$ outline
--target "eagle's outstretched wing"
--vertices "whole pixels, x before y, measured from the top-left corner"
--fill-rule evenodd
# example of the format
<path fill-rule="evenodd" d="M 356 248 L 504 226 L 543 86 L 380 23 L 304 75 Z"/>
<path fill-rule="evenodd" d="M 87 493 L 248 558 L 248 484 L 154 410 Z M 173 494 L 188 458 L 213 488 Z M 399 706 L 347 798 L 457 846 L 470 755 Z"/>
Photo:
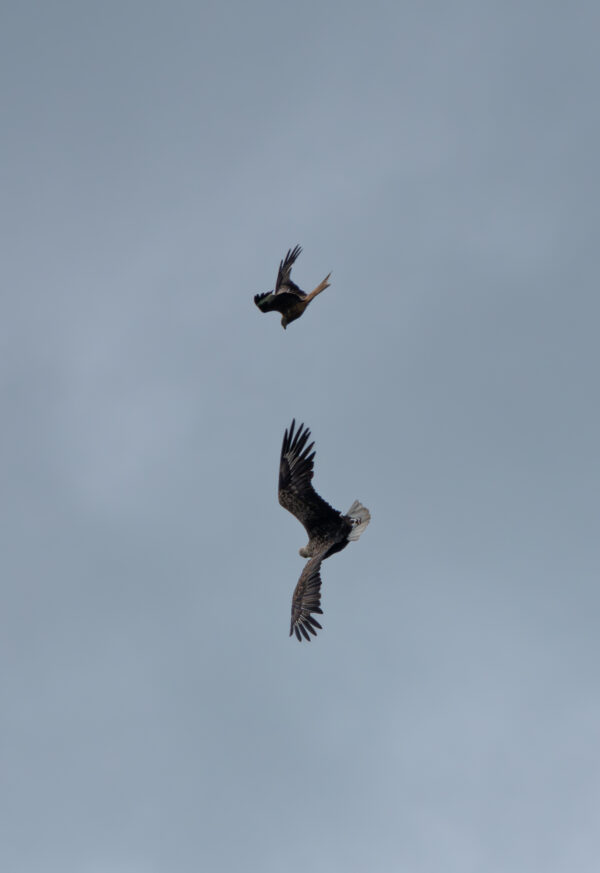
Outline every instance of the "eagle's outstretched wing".
<path fill-rule="evenodd" d="M 314 452 L 314 441 L 307 445 L 311 431 L 302 424 L 295 433 L 295 418 L 289 429 L 285 430 L 280 459 L 279 482 L 278 496 L 280 504 L 295 516 L 303 524 L 310 538 L 314 536 L 324 537 L 333 529 L 338 529 L 342 521 L 339 513 L 317 494 L 312 485 Z"/>
<path fill-rule="evenodd" d="M 292 601 L 290 632 L 290 637 L 294 633 L 300 642 L 303 636 L 309 642 L 311 638 L 310 634 L 316 636 L 318 629 L 322 629 L 322 625 L 313 617 L 311 613 L 322 614 L 320 606 L 320 591 L 321 587 L 320 568 L 323 557 L 319 556 L 307 561 L 293 594 Z"/>
<path fill-rule="evenodd" d="M 306 295 L 290 278 L 292 266 L 302 250 L 301 245 L 296 245 L 293 249 L 288 251 L 284 259 L 280 262 L 277 279 L 275 287 L 275 295 L 290 293 L 304 298 Z"/>

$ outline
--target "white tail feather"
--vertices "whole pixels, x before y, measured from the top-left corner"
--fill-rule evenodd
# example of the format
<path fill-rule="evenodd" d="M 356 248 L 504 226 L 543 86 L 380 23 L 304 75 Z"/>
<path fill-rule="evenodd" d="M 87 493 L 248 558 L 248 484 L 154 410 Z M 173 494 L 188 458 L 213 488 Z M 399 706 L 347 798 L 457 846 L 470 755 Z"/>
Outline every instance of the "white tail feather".
<path fill-rule="evenodd" d="M 368 509 L 359 502 L 356 499 L 345 515 L 351 519 L 353 527 L 348 536 L 348 541 L 357 541 L 368 525 L 371 517 Z"/>

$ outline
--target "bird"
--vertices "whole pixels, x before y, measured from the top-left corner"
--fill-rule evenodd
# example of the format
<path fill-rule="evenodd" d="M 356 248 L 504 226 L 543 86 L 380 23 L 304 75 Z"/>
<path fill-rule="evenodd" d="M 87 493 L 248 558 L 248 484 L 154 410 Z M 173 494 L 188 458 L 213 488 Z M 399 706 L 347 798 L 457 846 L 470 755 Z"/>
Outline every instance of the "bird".
<path fill-rule="evenodd" d="M 309 442 L 312 431 L 302 423 L 296 430 L 296 423 L 294 418 L 290 427 L 285 429 L 280 458 L 278 493 L 279 503 L 302 523 L 308 533 L 308 543 L 299 550 L 300 557 L 308 558 L 292 596 L 291 620 L 289 636 L 295 635 L 299 641 L 311 639 L 322 626 L 312 614 L 322 614 L 320 603 L 321 581 L 320 572 L 322 561 L 345 548 L 349 542 L 358 540 L 368 525 L 371 517 L 369 510 L 356 499 L 345 514 L 338 511 L 317 494 L 311 483 L 313 476 L 314 442 Z"/>
<path fill-rule="evenodd" d="M 308 294 L 303 291 L 291 280 L 290 276 L 292 267 L 302 250 L 301 245 L 296 245 L 293 249 L 289 249 L 285 257 L 280 263 L 276 282 L 274 290 L 253 296 L 257 307 L 263 312 L 276 311 L 282 313 L 281 324 L 285 330 L 288 324 L 301 316 L 310 302 L 329 285 L 330 272 L 316 288 Z"/>

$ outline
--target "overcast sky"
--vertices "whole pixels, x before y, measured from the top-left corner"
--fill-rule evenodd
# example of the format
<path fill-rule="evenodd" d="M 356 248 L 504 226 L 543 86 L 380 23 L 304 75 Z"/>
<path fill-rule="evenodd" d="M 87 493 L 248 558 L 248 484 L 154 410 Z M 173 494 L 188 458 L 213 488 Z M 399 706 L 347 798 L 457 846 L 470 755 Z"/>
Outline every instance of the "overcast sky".
<path fill-rule="evenodd" d="M 178 2 L 62 2 L 6 2 L 0 15 L 2 312 L 1 729 L 0 868 L 8 873 L 441 873 L 597 873 L 600 855 L 600 476 L 598 220 L 599 216 L 598 6 L 591 2 Z M 309 645 L 288 637 L 291 594 L 304 564 L 297 554 L 306 532 L 276 501 L 280 441 L 293 416 L 310 426 L 317 446 L 315 488 L 340 511 L 359 498 L 373 514 L 364 536 L 323 565 L 323 630 Z M 273 287 L 279 260 L 297 242 L 304 247 L 292 277 L 308 291 L 332 270 L 331 286 L 284 332 L 276 314 L 261 315 L 251 297 Z"/>

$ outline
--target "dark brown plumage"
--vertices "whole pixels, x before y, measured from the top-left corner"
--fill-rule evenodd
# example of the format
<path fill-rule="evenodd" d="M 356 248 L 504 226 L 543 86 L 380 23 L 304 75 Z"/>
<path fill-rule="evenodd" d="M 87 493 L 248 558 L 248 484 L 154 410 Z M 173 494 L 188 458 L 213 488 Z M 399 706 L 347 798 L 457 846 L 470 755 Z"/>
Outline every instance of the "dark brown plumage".
<path fill-rule="evenodd" d="M 280 262 L 275 289 L 269 292 L 254 295 L 254 301 L 256 305 L 262 312 L 277 311 L 282 314 L 281 324 L 285 329 L 290 322 L 295 320 L 301 316 L 311 300 L 329 286 L 328 280 L 331 273 L 311 292 L 307 294 L 298 287 L 290 278 L 291 270 L 294 263 L 302 250 L 301 246 L 297 245 L 293 249 L 288 251 L 284 259 Z"/>
<path fill-rule="evenodd" d="M 292 600 L 290 635 L 294 632 L 298 640 L 302 642 L 302 636 L 309 642 L 311 638 L 309 634 L 316 635 L 318 629 L 322 629 L 322 625 L 314 618 L 312 614 L 323 614 L 320 606 L 321 598 L 321 586 L 320 569 L 322 558 L 317 557 L 309 560 L 306 564 L 295 589 Z"/>
<path fill-rule="evenodd" d="M 295 431 L 295 419 L 285 432 L 281 450 L 278 493 L 280 504 L 295 516 L 305 526 L 309 539 L 307 545 L 299 550 L 301 556 L 309 559 L 306 564 L 293 594 L 290 634 L 295 633 L 298 640 L 310 639 L 309 633 L 315 635 L 321 626 L 311 614 L 321 614 L 320 601 L 320 567 L 323 560 L 346 547 L 349 542 L 358 539 L 370 521 L 370 512 L 356 500 L 345 515 L 337 511 L 318 495 L 312 485 L 314 453 L 314 442 L 309 442 L 311 431 L 302 424 Z"/>

